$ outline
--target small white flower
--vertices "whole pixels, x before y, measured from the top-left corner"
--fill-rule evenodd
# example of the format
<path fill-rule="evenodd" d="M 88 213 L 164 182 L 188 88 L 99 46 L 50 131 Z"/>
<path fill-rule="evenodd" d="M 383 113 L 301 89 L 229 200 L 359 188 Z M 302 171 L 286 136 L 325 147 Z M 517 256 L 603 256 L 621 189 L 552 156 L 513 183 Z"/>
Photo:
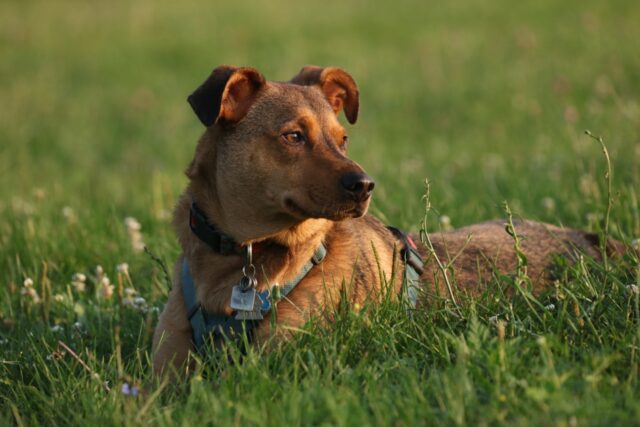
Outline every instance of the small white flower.
<path fill-rule="evenodd" d="M 63 332 L 64 328 L 60 325 L 55 325 L 51 327 L 50 330 L 55 333 L 59 333 Z"/>
<path fill-rule="evenodd" d="M 82 273 L 74 273 L 72 277 L 72 286 L 79 292 L 84 292 L 86 287 L 86 277 L 87 276 Z"/>
<path fill-rule="evenodd" d="M 140 312 L 145 313 L 148 311 L 148 307 L 146 301 L 143 297 L 135 297 L 133 300 L 133 308 Z"/>
<path fill-rule="evenodd" d="M 141 228 L 141 224 L 133 217 L 127 217 L 124 222 L 126 227 L 128 231 L 139 231 Z"/>
<path fill-rule="evenodd" d="M 69 207 L 70 206 L 66 206 L 62 208 L 62 213 L 67 222 L 71 224 L 76 222 L 77 221 L 77 217 L 73 208 Z"/>
<path fill-rule="evenodd" d="M 124 289 L 125 297 L 129 299 L 134 297 L 137 293 L 137 291 L 133 288 L 128 287 Z"/>
<path fill-rule="evenodd" d="M 37 292 L 33 286 L 33 280 L 29 278 L 28 278 L 26 279 L 25 279 L 23 288 L 21 290 L 21 295 L 26 297 L 32 300 L 33 303 L 36 304 L 40 303 L 40 298 Z"/>
<path fill-rule="evenodd" d="M 78 329 L 82 329 L 83 326 L 81 322 L 76 322 L 73 324 L 74 328 Z"/>
<path fill-rule="evenodd" d="M 128 263 L 124 262 L 117 265 L 117 269 L 118 273 L 125 274 L 123 275 L 128 275 L 129 271 L 129 267 Z"/>
<path fill-rule="evenodd" d="M 113 295 L 114 289 L 114 285 L 111 284 L 109 279 L 106 275 L 102 277 L 100 284 L 100 296 L 105 299 L 110 299 Z"/>
<path fill-rule="evenodd" d="M 499 319 L 499 315 L 495 315 L 490 317 L 488 318 L 490 319 L 488 319 L 490 323 L 497 323 L 497 322 Z"/>
<path fill-rule="evenodd" d="M 546 310 L 551 311 L 555 310 L 556 307 L 555 304 L 551 303 L 552 304 L 549 304 L 544 307 L 545 309 Z"/>
<path fill-rule="evenodd" d="M 78 292 L 84 292 L 86 288 L 86 286 L 85 282 L 78 281 L 74 281 L 73 280 L 72 285 L 76 290 Z"/>
<path fill-rule="evenodd" d="M 137 252 L 143 252 L 145 245 L 142 238 L 141 229 L 141 225 L 135 218 L 131 217 L 127 217 L 125 220 L 125 224 L 133 250 Z"/>
<path fill-rule="evenodd" d="M 554 211 L 556 206 L 554 199 L 550 197 L 546 197 L 542 199 L 542 204 L 544 208 L 544 209 L 550 212 Z"/>
<path fill-rule="evenodd" d="M 446 215 L 442 215 L 439 219 L 440 227 L 445 231 L 451 230 L 452 229 L 450 217 Z"/>
<path fill-rule="evenodd" d="M 101 277 L 104 273 L 103 267 L 101 265 L 97 265 L 95 269 L 95 272 L 96 276 Z"/>
<path fill-rule="evenodd" d="M 62 294 L 55 294 L 53 298 L 54 300 L 55 301 L 59 303 L 63 302 L 65 300 L 65 296 Z"/>

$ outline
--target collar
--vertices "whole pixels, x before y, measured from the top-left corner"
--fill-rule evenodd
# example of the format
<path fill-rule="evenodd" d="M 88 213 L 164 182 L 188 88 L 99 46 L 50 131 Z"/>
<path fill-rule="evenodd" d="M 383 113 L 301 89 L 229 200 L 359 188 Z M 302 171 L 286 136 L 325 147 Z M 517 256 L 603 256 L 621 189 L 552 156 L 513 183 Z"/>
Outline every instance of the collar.
<path fill-rule="evenodd" d="M 224 233 L 214 225 L 210 224 L 203 211 L 197 206 L 195 202 L 191 203 L 189 225 L 192 231 L 196 236 L 210 247 L 213 251 L 223 255 L 240 254 L 240 245 L 230 236 Z"/>
<path fill-rule="evenodd" d="M 196 294 L 196 288 L 192 277 L 187 259 L 183 258 L 181 273 L 181 282 L 183 296 L 187 310 L 187 315 L 192 327 L 192 338 L 198 353 L 202 348 L 210 335 L 215 346 L 220 345 L 225 338 L 237 339 L 245 333 L 250 341 L 253 331 L 259 321 L 253 320 L 239 320 L 232 316 L 213 314 L 206 312 L 198 302 Z M 261 291 L 257 293 L 260 299 L 261 305 L 260 309 L 263 316 L 269 313 L 274 305 L 293 291 L 298 284 L 303 280 L 313 267 L 321 263 L 325 258 L 327 251 L 325 246 L 321 243 L 310 260 L 305 264 L 297 275 L 290 281 L 281 286 L 275 286 L 270 290 Z"/>

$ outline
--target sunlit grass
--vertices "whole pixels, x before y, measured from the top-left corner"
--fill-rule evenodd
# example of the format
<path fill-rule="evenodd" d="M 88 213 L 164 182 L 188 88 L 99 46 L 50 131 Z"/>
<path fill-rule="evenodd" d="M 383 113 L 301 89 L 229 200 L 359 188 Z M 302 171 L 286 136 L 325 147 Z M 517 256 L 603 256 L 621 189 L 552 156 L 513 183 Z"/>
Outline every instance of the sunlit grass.
<path fill-rule="evenodd" d="M 170 224 L 170 212 L 187 179 L 183 175 L 202 128 L 184 100 L 216 64 L 254 65 L 272 80 L 287 80 L 306 64 L 337 65 L 351 72 L 361 89 L 361 115 L 357 125 L 349 128 L 351 154 L 377 181 L 372 212 L 389 223 L 417 231 L 424 214 L 424 178 L 431 182 L 429 229 L 453 227 L 504 216 L 504 200 L 514 215 L 601 232 L 606 218 L 608 234 L 629 242 L 640 237 L 639 73 L 640 4 L 621 0 L 605 2 L 396 2 L 373 5 L 367 2 L 171 2 L 163 0 L 127 2 L 2 2 L 0 14 L 0 282 L 0 424 L 50 425 L 101 424 L 412 425 L 536 425 L 635 424 L 640 415 L 638 372 L 640 270 L 633 256 L 606 268 L 586 258 L 573 267 L 558 261 L 558 281 L 540 297 L 506 292 L 521 275 L 496 276 L 481 299 L 471 301 L 456 293 L 459 309 L 433 296 L 429 307 L 410 318 L 402 306 L 389 302 L 355 313 L 342 305 L 329 329 L 315 323 L 273 352 L 253 348 L 238 364 L 239 348 L 211 355 L 184 381 L 162 382 L 151 377 L 149 358 L 151 334 L 170 285 L 160 264 L 141 249 L 145 245 L 170 268 L 180 251 Z M 584 134 L 585 128 L 603 136 L 613 167 L 610 199 L 600 145 Z"/>

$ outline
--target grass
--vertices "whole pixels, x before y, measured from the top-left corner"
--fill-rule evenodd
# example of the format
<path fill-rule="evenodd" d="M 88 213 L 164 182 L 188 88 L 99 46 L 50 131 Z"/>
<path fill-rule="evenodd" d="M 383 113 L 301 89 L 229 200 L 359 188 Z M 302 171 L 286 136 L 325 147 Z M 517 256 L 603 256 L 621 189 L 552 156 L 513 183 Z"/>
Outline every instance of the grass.
<path fill-rule="evenodd" d="M 558 261 L 558 283 L 536 300 L 526 293 L 526 275 L 496 276 L 481 299 L 469 302 L 459 294 L 460 312 L 438 298 L 411 319 L 400 305 L 388 302 L 356 314 L 341 306 L 330 329 L 312 323 L 291 342 L 268 354 L 255 348 L 238 364 L 238 348 L 211 355 L 192 376 L 180 382 L 158 383 L 149 370 L 150 335 L 169 286 L 159 265 L 143 252 L 135 251 L 124 218 L 133 217 L 141 224 L 141 238 L 154 254 L 170 265 L 180 252 L 167 216 L 186 181 L 183 175 L 202 129 L 184 100 L 214 66 L 224 63 L 253 65 L 271 79 L 285 80 L 309 63 L 341 66 L 353 75 L 361 88 L 361 117 L 351 133 L 351 154 L 378 181 L 372 212 L 392 224 L 417 231 L 424 212 L 424 178 L 431 181 L 429 230 L 437 230 L 439 215 L 448 215 L 454 227 L 505 215 L 503 200 L 515 215 L 609 234 L 628 242 L 640 236 L 639 200 L 640 58 L 638 52 L 640 5 L 630 1 L 507 2 L 503 0 L 450 2 L 325 2 L 305 4 L 290 1 L 205 3 L 140 0 L 135 2 L 2 2 L 0 10 L 0 284 L 0 425 L 242 424 L 261 425 L 633 425 L 640 419 L 640 393 L 638 382 L 640 324 L 637 259 L 606 267 L 587 259 L 572 267 Z M 604 137 L 613 169 L 610 198 L 604 158 L 598 142 L 583 134 L 585 129 Z M 111 298 L 95 271 L 100 264 L 114 286 Z M 41 300 L 37 304 L 23 292 L 27 277 Z M 71 282 L 76 272 L 87 276 L 84 293 Z M 121 393 L 124 384 L 141 388 L 137 397 Z M 132 288 L 145 300 L 135 304 L 124 288 Z M 518 284 L 524 290 L 508 298 L 503 290 Z M 128 262 L 128 273 L 115 267 Z"/>

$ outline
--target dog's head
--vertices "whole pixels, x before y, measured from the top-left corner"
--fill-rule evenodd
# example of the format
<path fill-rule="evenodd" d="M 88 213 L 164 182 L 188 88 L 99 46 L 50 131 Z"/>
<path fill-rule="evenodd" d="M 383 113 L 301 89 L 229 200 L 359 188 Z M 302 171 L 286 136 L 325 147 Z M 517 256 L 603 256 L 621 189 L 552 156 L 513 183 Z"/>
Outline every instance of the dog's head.
<path fill-rule="evenodd" d="M 362 216 L 367 211 L 374 183 L 359 165 L 346 157 L 348 137 L 345 129 L 338 121 L 337 114 L 343 111 L 350 124 L 356 123 L 360 96 L 355 82 L 349 74 L 338 68 L 305 67 L 289 82 L 269 82 L 256 69 L 222 66 L 215 69 L 211 75 L 188 99 L 197 116 L 207 128 L 187 173 L 195 187 L 212 193 L 204 196 L 213 198 L 216 209 L 214 220 L 235 237 L 241 239 L 254 239 L 276 233 L 309 219 L 321 218 L 335 221 Z"/>

